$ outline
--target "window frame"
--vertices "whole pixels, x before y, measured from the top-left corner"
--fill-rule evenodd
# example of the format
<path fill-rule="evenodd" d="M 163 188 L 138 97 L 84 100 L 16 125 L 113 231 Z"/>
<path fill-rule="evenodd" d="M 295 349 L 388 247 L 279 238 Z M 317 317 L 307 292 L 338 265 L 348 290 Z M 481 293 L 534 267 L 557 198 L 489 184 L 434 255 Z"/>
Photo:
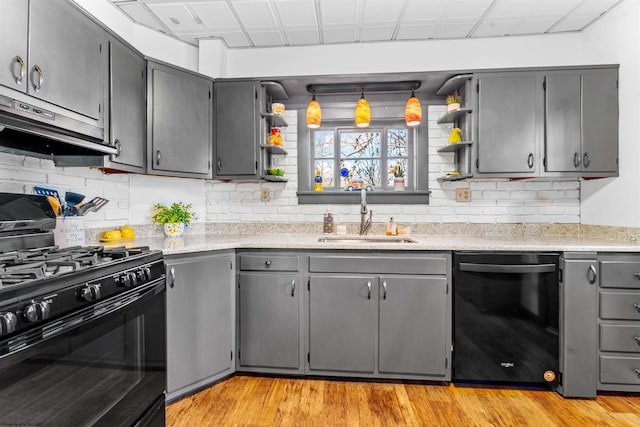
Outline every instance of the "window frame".
<path fill-rule="evenodd" d="M 394 191 L 390 188 L 385 190 L 377 188 L 367 193 L 367 202 L 371 204 L 429 204 L 428 167 L 428 131 L 427 108 L 423 104 L 423 118 L 421 124 L 415 127 L 407 127 L 409 143 L 407 156 L 414 169 L 408 172 L 406 191 Z M 338 187 L 320 192 L 314 192 L 315 160 L 311 136 L 314 130 L 306 127 L 306 109 L 298 109 L 298 204 L 352 204 L 361 202 L 359 191 L 346 191 Z M 370 128 L 356 128 L 353 119 L 353 106 L 322 104 L 323 112 L 323 121 L 320 130 L 332 129 L 336 138 L 340 130 L 356 130 L 365 132 L 369 129 L 381 128 L 385 131 L 394 124 L 404 124 L 404 103 L 398 104 L 372 105 L 372 119 Z M 334 162 L 339 162 L 339 141 L 334 147 Z M 386 183 L 386 170 L 383 170 L 382 180 Z M 389 166 L 383 161 L 381 166 L 385 168 Z M 388 158 L 385 151 L 384 158 Z"/>

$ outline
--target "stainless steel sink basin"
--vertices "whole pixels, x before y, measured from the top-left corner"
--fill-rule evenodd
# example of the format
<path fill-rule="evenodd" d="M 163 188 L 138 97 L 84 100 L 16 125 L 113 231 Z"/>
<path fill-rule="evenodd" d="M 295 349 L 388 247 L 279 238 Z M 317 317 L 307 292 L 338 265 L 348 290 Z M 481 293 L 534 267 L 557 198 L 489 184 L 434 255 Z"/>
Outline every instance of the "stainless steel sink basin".
<path fill-rule="evenodd" d="M 395 236 L 327 236 L 318 238 L 318 242 L 322 242 L 326 243 L 330 242 L 335 243 L 416 243 L 416 240 L 409 237 Z"/>

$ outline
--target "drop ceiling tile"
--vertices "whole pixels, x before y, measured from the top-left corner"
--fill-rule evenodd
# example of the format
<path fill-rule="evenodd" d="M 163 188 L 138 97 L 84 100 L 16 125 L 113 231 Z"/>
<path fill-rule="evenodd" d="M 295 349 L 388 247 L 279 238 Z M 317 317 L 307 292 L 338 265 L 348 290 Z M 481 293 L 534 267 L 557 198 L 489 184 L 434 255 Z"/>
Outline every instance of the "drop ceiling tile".
<path fill-rule="evenodd" d="M 276 21 L 270 3 L 266 0 L 251 0 L 243 1 L 237 0 L 231 3 L 245 29 L 277 29 Z"/>
<path fill-rule="evenodd" d="M 315 27 L 317 24 L 315 8 L 313 0 L 275 0 L 276 8 L 282 24 L 285 28 L 292 27 L 306 27 L 311 26 Z"/>
<path fill-rule="evenodd" d="M 471 37 L 484 37 L 499 36 L 519 34 L 540 34 L 544 33 L 556 23 L 558 19 L 524 19 L 496 18 L 489 21 L 485 21 L 477 27 Z"/>
<path fill-rule="evenodd" d="M 243 32 L 213 32 L 212 35 L 223 40 L 226 45 L 230 48 L 246 47 L 250 47 L 251 44 Z"/>
<path fill-rule="evenodd" d="M 392 39 L 393 33 L 395 29 L 395 26 L 391 26 L 373 27 L 368 26 L 366 27 L 361 27 L 359 41 L 388 41 Z"/>
<path fill-rule="evenodd" d="M 434 38 L 437 32 L 438 24 L 433 22 L 431 23 L 420 24 L 410 25 L 403 25 L 400 27 L 396 37 L 397 40 L 418 40 Z"/>
<path fill-rule="evenodd" d="M 475 23 L 473 22 L 450 22 L 439 25 L 437 30 L 435 38 L 440 39 L 461 38 L 465 38 L 470 31 L 473 27 Z"/>
<path fill-rule="evenodd" d="M 373 24 L 395 24 L 399 20 L 402 9 L 403 2 L 396 0 L 368 0 L 363 2 L 364 7 L 362 21 L 362 25 Z"/>
<path fill-rule="evenodd" d="M 350 43 L 355 42 L 355 27 L 333 27 L 329 28 L 322 28 L 323 39 L 326 44 L 346 43 Z"/>
<path fill-rule="evenodd" d="M 318 31 L 309 29 L 305 30 L 286 30 L 285 34 L 290 45 L 294 46 L 305 45 L 317 45 L 319 42 L 319 36 Z"/>
<path fill-rule="evenodd" d="M 340 25 L 351 25 L 355 26 L 357 20 L 358 4 L 357 0 L 322 0 L 319 2 L 320 8 L 320 13 L 323 26 Z"/>
<path fill-rule="evenodd" d="M 129 3 L 127 4 L 119 4 L 118 7 L 128 16 L 135 22 L 154 29 L 162 31 L 166 31 L 165 29 L 155 17 L 151 14 L 141 5 L 137 3 Z"/>
<path fill-rule="evenodd" d="M 148 5 L 152 12 L 171 30 L 175 32 L 178 31 L 182 32 L 195 31 L 201 28 L 194 18 L 184 5 L 175 3 L 170 4 L 150 4 Z"/>
<path fill-rule="evenodd" d="M 275 46 L 284 46 L 284 41 L 279 31 L 248 31 L 248 34 L 251 39 L 256 47 Z"/>
<path fill-rule="evenodd" d="M 213 2 L 193 2 L 187 3 L 202 21 L 204 26 L 209 29 L 219 30 L 227 30 L 240 29 L 239 25 L 226 2 L 222 1 L 217 1 Z"/>
<path fill-rule="evenodd" d="M 618 0 L 585 0 L 568 16 L 552 29 L 552 32 L 575 31 L 581 30 L 599 17 L 605 12 L 618 3 Z"/>
<path fill-rule="evenodd" d="M 498 18 L 523 19 L 539 16 L 554 16 L 560 18 L 565 15 L 578 5 L 581 0 L 540 0 L 528 2 L 524 2 L 521 0 L 499 0 L 484 19 L 491 20 Z"/>

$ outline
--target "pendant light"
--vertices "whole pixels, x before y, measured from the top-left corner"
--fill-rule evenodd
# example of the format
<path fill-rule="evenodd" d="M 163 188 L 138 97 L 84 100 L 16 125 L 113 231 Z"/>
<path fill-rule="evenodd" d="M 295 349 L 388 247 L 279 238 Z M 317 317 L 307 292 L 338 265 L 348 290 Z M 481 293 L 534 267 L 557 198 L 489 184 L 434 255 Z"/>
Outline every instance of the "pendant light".
<path fill-rule="evenodd" d="M 308 128 L 316 129 L 320 127 L 322 117 L 322 113 L 320 105 L 316 100 L 315 95 L 315 91 L 313 91 L 313 95 L 312 99 L 309 103 L 307 109 L 306 116 L 306 120 Z"/>
<path fill-rule="evenodd" d="M 356 106 L 355 115 L 355 122 L 356 126 L 360 128 L 367 127 L 370 125 L 370 118 L 371 112 L 370 107 L 368 102 L 364 96 L 364 91 L 361 92 L 361 97 L 358 101 Z"/>
<path fill-rule="evenodd" d="M 420 103 L 417 97 L 415 97 L 414 89 L 412 89 L 411 96 L 407 101 L 404 114 L 407 127 L 408 126 L 416 126 L 420 124 L 422 116 L 422 111 Z"/>

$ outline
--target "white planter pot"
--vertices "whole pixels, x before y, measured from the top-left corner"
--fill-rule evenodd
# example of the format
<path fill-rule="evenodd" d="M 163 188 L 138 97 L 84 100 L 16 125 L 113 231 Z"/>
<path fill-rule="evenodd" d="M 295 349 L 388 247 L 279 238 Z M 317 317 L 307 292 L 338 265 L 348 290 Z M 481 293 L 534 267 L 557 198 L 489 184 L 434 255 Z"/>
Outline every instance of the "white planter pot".
<path fill-rule="evenodd" d="M 178 237 L 182 235 L 184 231 L 185 225 L 184 223 L 166 223 L 168 224 L 164 224 L 164 232 L 166 236 L 171 237 Z"/>
<path fill-rule="evenodd" d="M 394 191 L 405 191 L 405 182 L 404 178 L 394 178 Z"/>
<path fill-rule="evenodd" d="M 460 107 L 460 103 L 452 103 L 447 105 L 447 111 L 451 111 L 458 110 Z"/>

